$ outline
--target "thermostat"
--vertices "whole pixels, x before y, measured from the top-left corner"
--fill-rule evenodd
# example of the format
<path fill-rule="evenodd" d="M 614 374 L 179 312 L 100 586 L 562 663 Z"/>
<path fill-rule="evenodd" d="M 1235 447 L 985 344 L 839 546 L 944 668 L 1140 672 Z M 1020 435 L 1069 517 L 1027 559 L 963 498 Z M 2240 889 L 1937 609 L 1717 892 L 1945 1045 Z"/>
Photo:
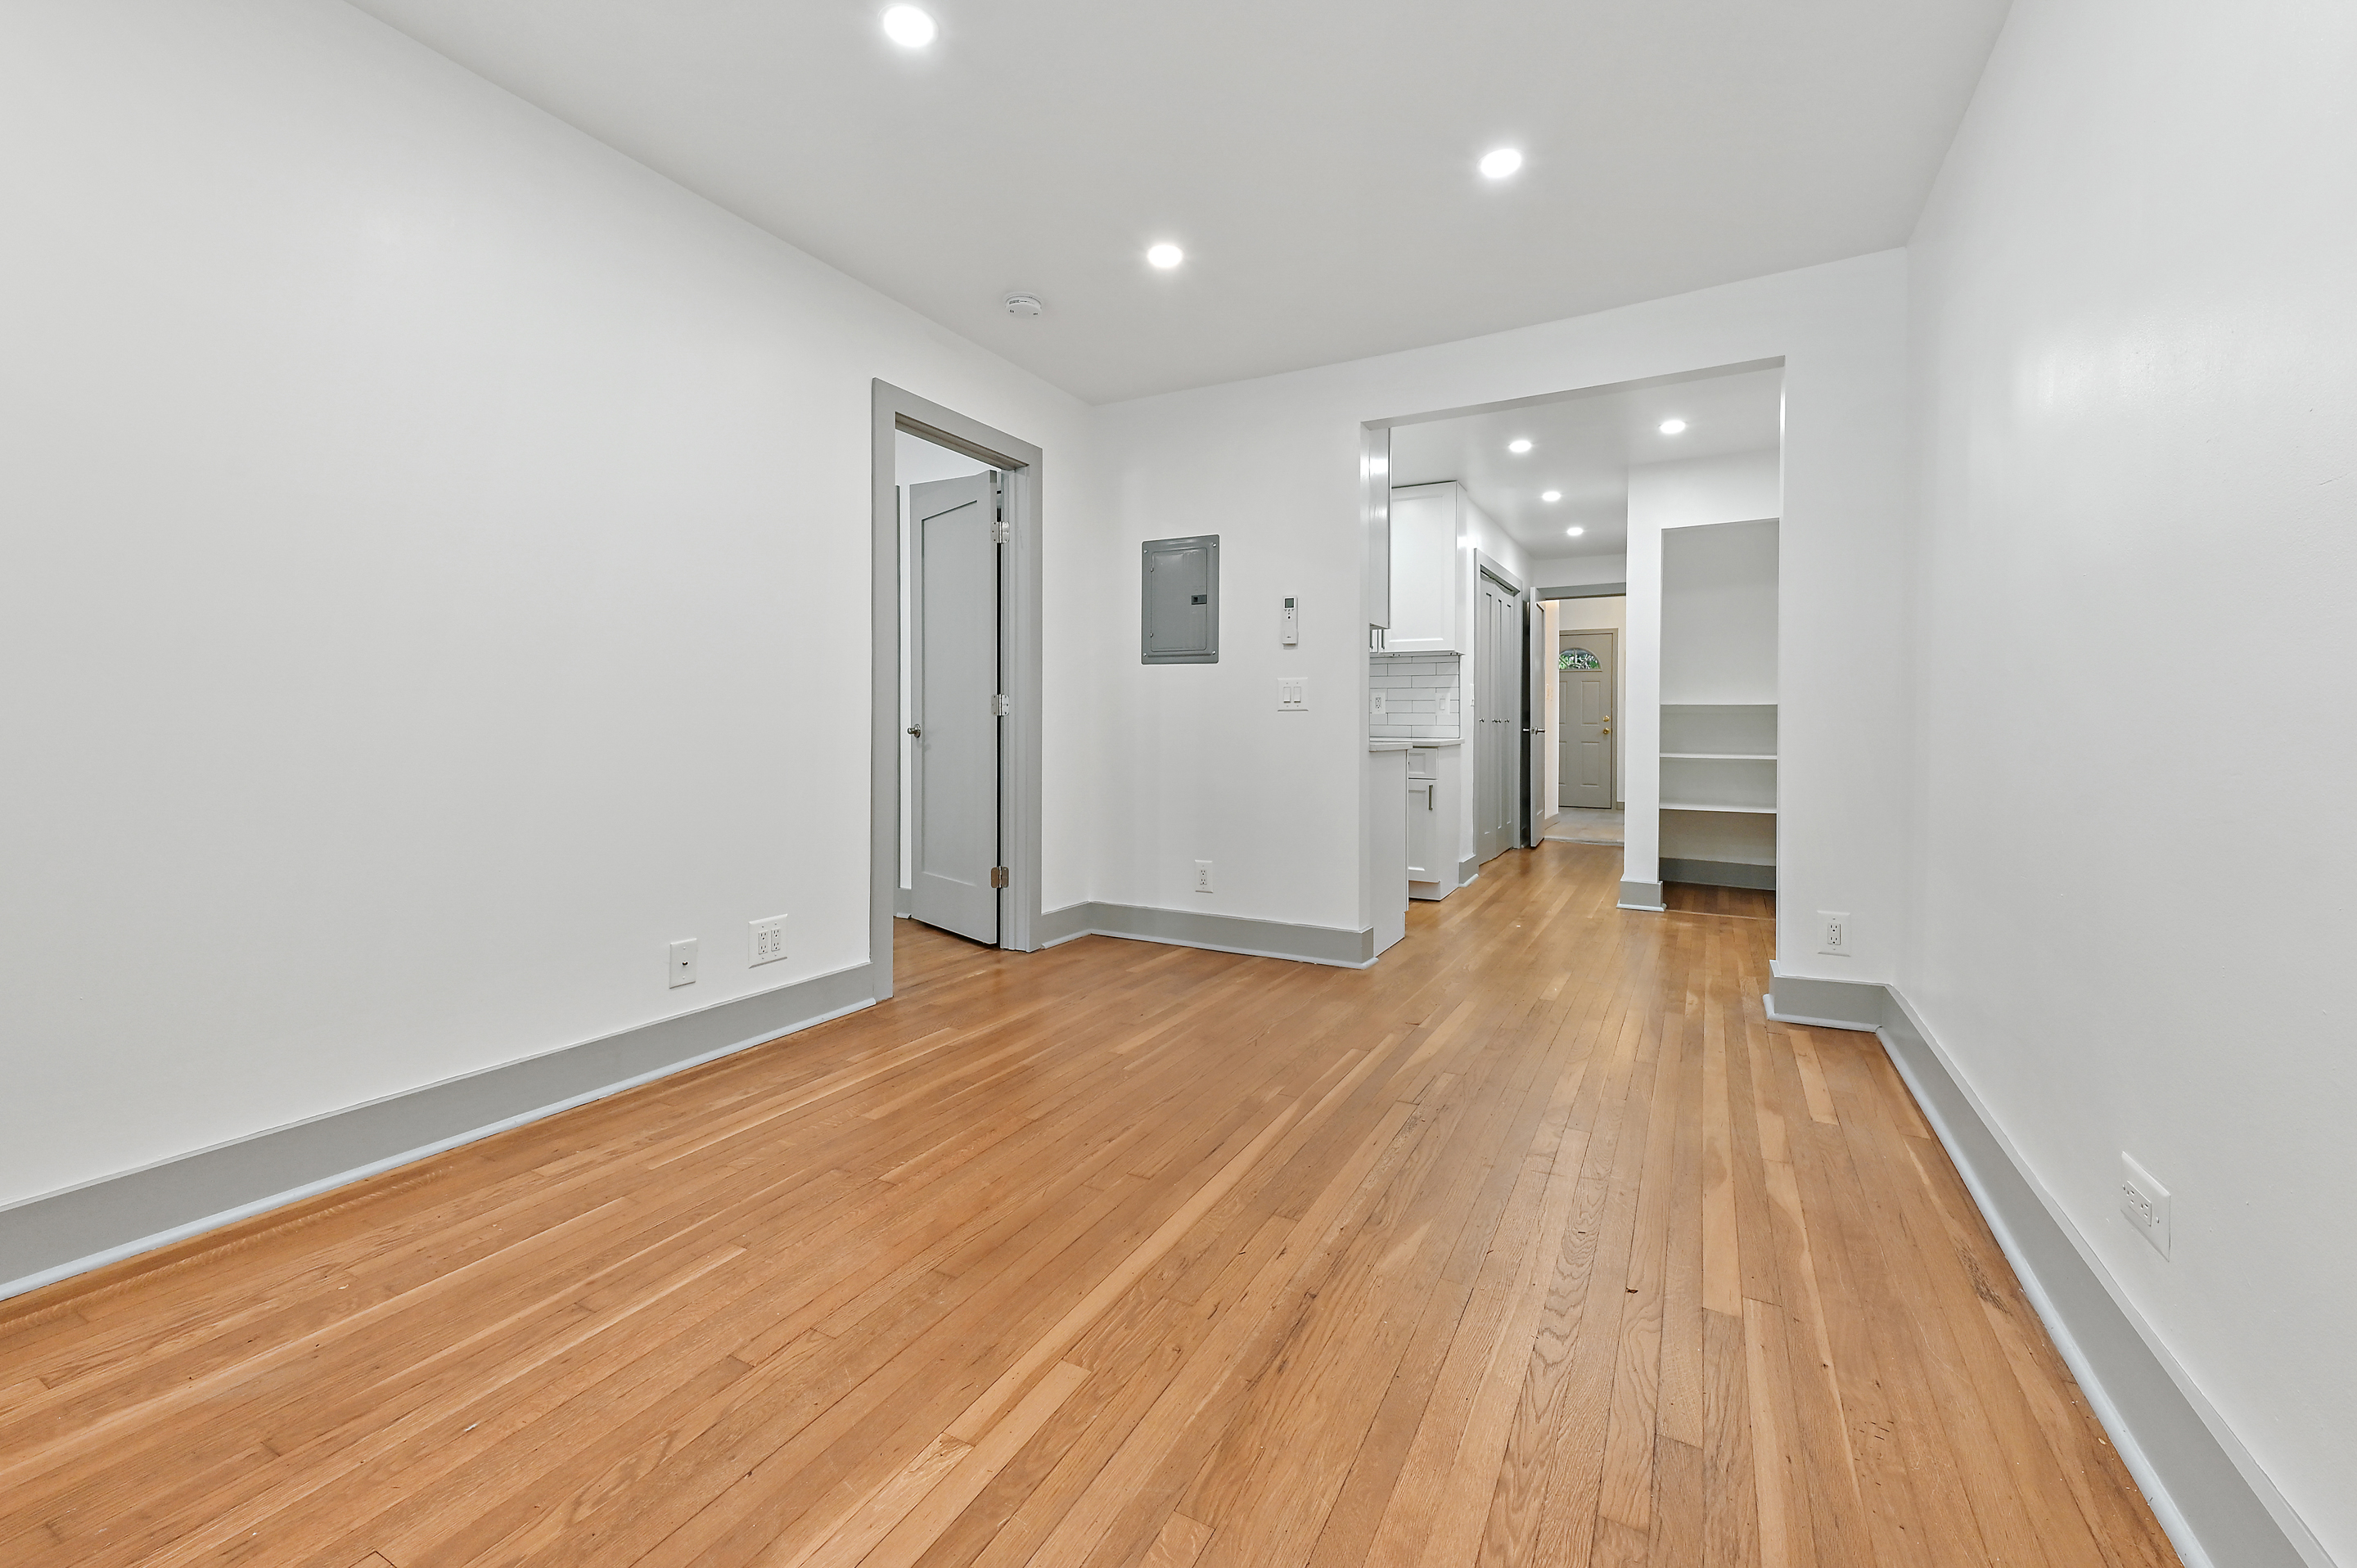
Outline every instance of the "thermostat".
<path fill-rule="evenodd" d="M 1298 637 L 1297 610 L 1296 597 L 1288 596 L 1282 598 L 1281 621 L 1281 643 L 1286 646 L 1297 646 Z"/>

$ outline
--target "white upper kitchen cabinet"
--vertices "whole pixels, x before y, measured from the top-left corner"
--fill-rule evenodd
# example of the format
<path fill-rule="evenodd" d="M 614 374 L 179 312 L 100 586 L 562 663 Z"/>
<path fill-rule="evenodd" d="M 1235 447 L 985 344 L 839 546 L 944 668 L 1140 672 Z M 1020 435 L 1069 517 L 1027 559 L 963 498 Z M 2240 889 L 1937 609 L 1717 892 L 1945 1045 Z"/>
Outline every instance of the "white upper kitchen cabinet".
<path fill-rule="evenodd" d="M 1469 504 L 1455 482 L 1393 489 L 1390 499 L 1391 618 L 1383 646 L 1389 651 L 1464 652 L 1469 628 L 1465 578 L 1470 554 L 1459 548 L 1461 513 Z"/>

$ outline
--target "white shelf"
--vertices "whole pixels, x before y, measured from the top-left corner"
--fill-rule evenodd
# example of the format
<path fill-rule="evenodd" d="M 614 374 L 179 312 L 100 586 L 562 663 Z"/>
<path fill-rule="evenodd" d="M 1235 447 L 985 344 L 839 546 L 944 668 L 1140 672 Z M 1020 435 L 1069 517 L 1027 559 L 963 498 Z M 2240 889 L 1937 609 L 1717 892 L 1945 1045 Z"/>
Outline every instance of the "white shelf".
<path fill-rule="evenodd" d="M 1728 708 L 1773 708 L 1779 704 L 1772 702 L 1740 702 L 1735 703 L 1665 703 L 1662 705 L 1668 708 L 1689 709 Z"/>
<path fill-rule="evenodd" d="M 1659 806 L 1659 810 L 1773 815 L 1777 814 L 1777 807 L 1762 805 L 1711 804 L 1663 801 Z"/>
<path fill-rule="evenodd" d="M 1773 761 L 1778 760 L 1775 753 L 1711 752 L 1664 752 L 1659 755 L 1664 759 Z"/>

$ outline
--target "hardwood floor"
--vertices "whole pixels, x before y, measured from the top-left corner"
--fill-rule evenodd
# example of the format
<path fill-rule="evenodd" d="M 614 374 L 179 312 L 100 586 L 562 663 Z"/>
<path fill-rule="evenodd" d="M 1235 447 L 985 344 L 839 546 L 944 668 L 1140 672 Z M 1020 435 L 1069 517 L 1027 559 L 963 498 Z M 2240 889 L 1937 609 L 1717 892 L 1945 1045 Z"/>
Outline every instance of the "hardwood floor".
<path fill-rule="evenodd" d="M 1089 937 L 1039 955 L 1002 955 L 902 924 L 900 996 L 877 1008 L 0 1308 L 0 1560 L 9 1563 L 610 1564 L 1455 1568 L 1460 1564 L 2172 1565 L 2176 1561 L 1874 1039 L 1764 1022 L 1768 920 L 1617 910 L 1617 851 L 1552 843 L 1494 861 L 1469 888 L 1410 913 L 1410 940 L 1364 973 Z"/>
<path fill-rule="evenodd" d="M 1775 913 L 1775 893 L 1771 890 L 1667 882 L 1663 885 L 1664 908 L 1674 912 L 1717 915 L 1772 920 Z"/>

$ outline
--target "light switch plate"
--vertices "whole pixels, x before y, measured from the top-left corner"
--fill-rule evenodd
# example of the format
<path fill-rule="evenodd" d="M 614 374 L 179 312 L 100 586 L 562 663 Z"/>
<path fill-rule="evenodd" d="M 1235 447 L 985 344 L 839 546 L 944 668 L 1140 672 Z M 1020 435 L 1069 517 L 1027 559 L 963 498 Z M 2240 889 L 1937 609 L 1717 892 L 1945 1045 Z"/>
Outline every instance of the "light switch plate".
<path fill-rule="evenodd" d="M 2131 1224 L 2164 1258 L 2170 1256 L 2170 1193 L 2134 1159 L 2124 1152 L 2121 1155 L 2122 1170 L 2121 1209 Z"/>
<path fill-rule="evenodd" d="M 1306 711 L 1308 706 L 1307 695 L 1307 676 L 1278 678 L 1278 704 L 1281 711 Z"/>

